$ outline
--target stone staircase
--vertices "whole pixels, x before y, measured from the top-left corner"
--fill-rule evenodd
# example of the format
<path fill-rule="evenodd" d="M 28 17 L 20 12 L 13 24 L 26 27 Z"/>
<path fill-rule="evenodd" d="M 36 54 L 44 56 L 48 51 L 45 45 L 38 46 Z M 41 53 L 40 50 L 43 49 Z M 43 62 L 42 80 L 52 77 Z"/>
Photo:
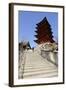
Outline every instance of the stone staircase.
<path fill-rule="evenodd" d="M 54 77 L 58 76 L 58 67 L 44 58 L 37 52 L 35 51 L 31 51 L 29 50 L 25 52 L 25 56 L 26 54 L 25 58 L 25 62 L 23 70 L 24 70 L 22 74 L 24 79 L 27 79 L 32 78 L 30 79 L 37 78 L 41 78 Z"/>

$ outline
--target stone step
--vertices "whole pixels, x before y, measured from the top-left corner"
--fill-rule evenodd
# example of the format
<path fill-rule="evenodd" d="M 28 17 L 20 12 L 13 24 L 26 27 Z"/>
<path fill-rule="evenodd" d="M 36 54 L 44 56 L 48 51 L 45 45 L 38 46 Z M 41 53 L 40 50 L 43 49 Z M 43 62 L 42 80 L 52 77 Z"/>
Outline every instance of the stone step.
<path fill-rule="evenodd" d="M 44 72 L 40 73 L 36 73 L 25 75 L 22 76 L 25 78 L 42 78 L 53 77 L 57 77 L 58 75 L 57 71 L 53 71 L 55 72 L 51 72 L 47 73 L 49 72 L 43 73 Z"/>
<path fill-rule="evenodd" d="M 56 66 L 55 65 L 48 61 L 39 54 L 40 53 L 34 52 L 30 52 L 28 51 L 25 53 L 26 55 L 24 66 L 24 71 L 23 72 L 25 73 L 22 73 L 23 75 L 24 80 L 25 78 L 29 79 L 27 78 L 37 78 L 50 77 L 57 76 L 58 75 L 58 71 Z"/>
<path fill-rule="evenodd" d="M 38 71 L 42 71 L 43 69 L 43 71 L 48 70 L 57 70 L 57 68 L 52 67 L 54 68 L 50 67 L 52 68 L 48 67 L 42 67 L 36 68 L 32 67 L 34 68 L 26 68 L 24 69 L 24 73 L 28 72 L 32 72 L 36 71 L 34 72 Z"/>
<path fill-rule="evenodd" d="M 26 69 L 32 69 L 30 68 L 34 69 L 32 68 L 38 68 L 36 69 L 41 68 L 51 68 L 56 69 L 58 67 L 54 66 L 52 66 L 45 64 L 47 65 L 27 65 L 23 67 Z"/>
<path fill-rule="evenodd" d="M 31 69 L 32 68 L 33 69 L 33 68 L 47 68 L 48 67 L 48 68 L 57 68 L 55 65 L 50 64 L 50 62 L 47 61 L 47 62 L 44 62 L 44 63 L 39 63 L 38 64 L 34 62 L 34 63 L 27 64 L 25 65 L 25 69 Z M 47 63 L 48 62 L 48 63 Z"/>
<path fill-rule="evenodd" d="M 52 69 L 48 70 L 50 69 L 46 70 L 35 70 L 34 68 L 34 71 L 28 72 L 24 72 L 24 74 L 22 75 L 26 76 L 24 75 L 29 75 L 40 74 L 43 73 L 41 74 L 49 73 L 47 74 L 51 73 L 56 72 L 58 71 L 56 69 Z"/>
<path fill-rule="evenodd" d="M 52 66 L 45 64 L 46 65 L 40 64 L 37 65 L 35 64 L 28 65 L 30 64 L 26 65 L 25 64 L 25 68 L 33 68 L 37 67 L 35 68 L 47 67 L 52 67 Z"/>

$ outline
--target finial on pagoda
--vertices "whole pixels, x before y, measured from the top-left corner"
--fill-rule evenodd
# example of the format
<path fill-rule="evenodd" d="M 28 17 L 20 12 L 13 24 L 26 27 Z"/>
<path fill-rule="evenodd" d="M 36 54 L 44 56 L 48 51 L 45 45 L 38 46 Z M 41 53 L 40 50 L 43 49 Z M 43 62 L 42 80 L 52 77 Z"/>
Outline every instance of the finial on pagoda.
<path fill-rule="evenodd" d="M 39 26 L 46 23 L 50 26 L 50 25 L 46 17 L 44 17 L 40 22 L 35 25 Z"/>

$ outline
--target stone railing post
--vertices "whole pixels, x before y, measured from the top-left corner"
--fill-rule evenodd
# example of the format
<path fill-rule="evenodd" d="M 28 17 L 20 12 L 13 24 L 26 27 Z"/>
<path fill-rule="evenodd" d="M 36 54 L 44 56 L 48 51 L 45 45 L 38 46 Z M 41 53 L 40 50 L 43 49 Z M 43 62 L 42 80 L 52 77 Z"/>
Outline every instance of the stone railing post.
<path fill-rule="evenodd" d="M 56 65 L 58 65 L 58 52 L 56 51 L 57 52 L 52 51 L 48 53 L 50 54 L 49 55 L 51 62 L 52 62 Z"/>

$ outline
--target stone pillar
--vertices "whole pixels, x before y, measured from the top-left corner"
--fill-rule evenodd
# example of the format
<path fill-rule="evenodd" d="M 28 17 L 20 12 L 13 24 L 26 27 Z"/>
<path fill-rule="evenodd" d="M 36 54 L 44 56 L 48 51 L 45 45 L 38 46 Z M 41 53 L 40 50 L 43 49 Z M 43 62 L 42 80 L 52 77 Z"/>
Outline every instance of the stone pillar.
<path fill-rule="evenodd" d="M 58 65 L 58 53 L 56 52 L 49 52 L 49 56 L 51 61 L 52 62 L 56 65 Z"/>

